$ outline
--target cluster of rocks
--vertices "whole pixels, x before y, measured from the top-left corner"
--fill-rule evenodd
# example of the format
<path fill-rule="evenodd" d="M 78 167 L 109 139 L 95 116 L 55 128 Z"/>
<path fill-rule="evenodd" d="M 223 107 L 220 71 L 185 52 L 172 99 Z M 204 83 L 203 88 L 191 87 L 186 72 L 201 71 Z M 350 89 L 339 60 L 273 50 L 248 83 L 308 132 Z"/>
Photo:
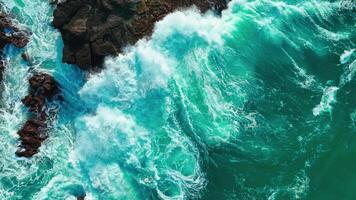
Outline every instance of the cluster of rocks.
<path fill-rule="evenodd" d="M 6 65 L 6 61 L 4 59 L 3 50 L 6 45 L 10 44 L 14 45 L 19 48 L 22 48 L 26 46 L 28 42 L 28 33 L 24 31 L 17 28 L 9 19 L 8 15 L 1 11 L 1 7 L 0 10 L 0 82 L 2 82 L 3 73 L 5 69 Z"/>
<path fill-rule="evenodd" d="M 23 126 L 18 132 L 21 142 L 19 147 L 20 147 L 16 153 L 17 156 L 22 157 L 31 157 L 37 153 L 42 143 L 47 137 L 48 122 L 51 113 L 48 112 L 47 104 L 53 100 L 57 100 L 60 96 L 60 89 L 58 83 L 50 75 L 43 73 L 37 73 L 30 78 L 29 81 L 30 88 L 29 89 L 29 93 L 22 101 L 24 105 L 28 108 L 31 114 L 27 121 Z"/>
<path fill-rule="evenodd" d="M 47 138 L 48 120 L 50 113 L 48 113 L 47 103 L 56 99 L 59 97 L 60 90 L 58 84 L 50 75 L 43 73 L 38 73 L 29 78 L 29 93 L 22 101 L 25 106 L 29 108 L 30 116 L 21 129 L 17 132 L 19 136 L 20 142 L 19 148 L 16 152 L 16 155 L 20 157 L 30 157 L 37 153 L 39 148 L 44 140 Z M 0 82 L 2 82 L 3 73 L 6 66 L 6 62 L 3 55 L 5 45 L 11 44 L 19 48 L 25 47 L 29 41 L 29 37 L 30 33 L 15 26 L 9 18 L 9 16 L 0 10 Z M 29 56 L 23 52 L 22 57 L 25 61 L 29 61 Z"/>
<path fill-rule="evenodd" d="M 189 7 L 194 5 L 203 12 L 211 9 L 219 13 L 227 7 L 227 0 L 68 0 L 58 4 L 54 13 L 53 25 L 60 30 L 64 42 L 63 57 L 63 61 L 71 64 L 75 64 L 86 70 L 94 70 L 101 67 L 105 56 L 119 54 L 124 46 L 130 44 L 134 44 L 143 37 L 151 35 L 154 28 L 154 23 L 175 10 L 181 8 Z"/>

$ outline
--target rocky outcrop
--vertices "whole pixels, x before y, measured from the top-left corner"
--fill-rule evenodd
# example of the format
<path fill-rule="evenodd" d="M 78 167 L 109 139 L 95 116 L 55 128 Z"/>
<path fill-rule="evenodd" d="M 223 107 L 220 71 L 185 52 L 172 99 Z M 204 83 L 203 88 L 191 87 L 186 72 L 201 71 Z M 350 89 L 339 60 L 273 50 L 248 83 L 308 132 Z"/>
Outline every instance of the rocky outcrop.
<path fill-rule="evenodd" d="M 54 27 L 59 29 L 62 34 L 64 43 L 63 56 L 63 61 L 72 64 L 76 64 L 83 69 L 92 70 L 101 67 L 104 57 L 108 55 L 116 55 L 121 52 L 122 48 L 129 44 L 133 44 L 145 36 L 149 36 L 152 32 L 154 27 L 154 23 L 173 11 L 180 8 L 188 7 L 195 5 L 203 12 L 213 8 L 217 13 L 227 7 L 227 0 L 69 0 L 58 4 L 54 14 L 54 18 L 53 23 Z"/>
<path fill-rule="evenodd" d="M 29 89 L 29 93 L 22 101 L 24 105 L 28 108 L 31 114 L 28 120 L 18 132 L 21 142 L 18 150 L 16 153 L 17 156 L 22 157 L 31 157 L 37 153 L 42 143 L 47 137 L 48 125 L 51 112 L 49 112 L 48 106 L 47 106 L 49 102 L 56 100 L 60 98 L 60 89 L 57 82 L 49 75 L 44 73 L 38 73 L 30 78 L 29 83 L 30 87 Z"/>
<path fill-rule="evenodd" d="M 19 48 L 21 48 L 25 47 L 28 42 L 28 33 L 24 31 L 19 29 L 9 21 L 8 16 L 3 13 L 2 14 L 0 10 L 0 49 L 3 49 L 6 44 L 12 44 Z"/>
<path fill-rule="evenodd" d="M 26 32 L 19 29 L 9 20 L 8 15 L 7 15 L 1 11 L 1 7 L 0 10 L 0 84 L 2 81 L 3 75 L 4 69 L 5 71 L 6 62 L 4 59 L 3 50 L 6 45 L 9 44 L 15 45 L 16 47 L 21 48 L 25 47 L 28 42 L 28 37 L 29 33 Z"/>

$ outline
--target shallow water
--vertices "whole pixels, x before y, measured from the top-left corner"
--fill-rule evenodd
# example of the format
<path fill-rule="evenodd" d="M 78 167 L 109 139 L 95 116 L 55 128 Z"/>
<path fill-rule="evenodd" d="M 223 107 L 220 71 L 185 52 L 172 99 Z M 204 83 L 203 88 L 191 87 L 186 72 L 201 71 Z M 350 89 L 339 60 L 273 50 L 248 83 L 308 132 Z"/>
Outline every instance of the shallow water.
<path fill-rule="evenodd" d="M 356 164 L 356 95 L 356 44 L 356 5 L 351 1 L 300 1 L 296 0 L 282 1 L 263 0 L 253 1 L 233 0 L 220 18 L 210 13 L 202 15 L 193 9 L 172 13 L 157 24 L 152 38 L 139 41 L 135 46 L 127 47 L 124 54 L 106 59 L 105 68 L 101 73 L 88 76 L 73 66 L 61 63 L 63 45 L 59 33 L 50 26 L 53 9 L 46 0 L 0 0 L 23 27 L 32 31 L 31 42 L 26 48 L 34 64 L 30 69 L 21 59 L 21 50 L 8 46 L 5 51 L 10 64 L 6 71 L 0 106 L 0 172 L 0 199 L 8 200 L 21 199 L 75 199 L 74 196 L 86 193 L 88 199 L 296 199 L 356 199 L 356 175 L 354 171 Z M 25 120 L 27 112 L 19 100 L 27 93 L 27 79 L 33 69 L 50 72 L 61 85 L 65 97 L 51 131 L 39 154 L 30 159 L 16 158 L 14 153 L 18 144 L 16 132 Z"/>

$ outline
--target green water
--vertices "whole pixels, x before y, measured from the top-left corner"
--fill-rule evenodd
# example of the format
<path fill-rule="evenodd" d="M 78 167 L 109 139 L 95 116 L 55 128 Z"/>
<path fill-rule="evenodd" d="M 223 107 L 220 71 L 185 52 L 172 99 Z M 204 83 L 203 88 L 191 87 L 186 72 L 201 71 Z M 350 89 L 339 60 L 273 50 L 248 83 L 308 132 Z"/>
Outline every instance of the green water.
<path fill-rule="evenodd" d="M 33 200 L 74 199 L 76 195 L 86 194 L 86 199 L 120 200 L 150 199 L 265 200 L 289 200 L 300 199 L 323 200 L 356 200 L 356 6 L 354 1 L 335 1 L 297 0 L 283 1 L 261 0 L 251 1 L 233 0 L 219 18 L 211 13 L 202 15 L 193 9 L 173 13 L 157 24 L 152 38 L 139 41 L 136 45 L 126 49 L 125 53 L 115 58 L 107 58 L 102 73 L 88 76 L 75 67 L 61 63 L 63 45 L 59 33 L 50 26 L 53 9 L 46 0 L 1 0 L 9 12 L 14 14 L 22 27 L 32 30 L 31 42 L 26 49 L 34 60 L 35 68 L 52 74 L 61 84 L 65 100 L 61 104 L 57 119 L 38 155 L 31 159 L 15 158 L 17 139 L 16 131 L 25 121 L 26 111 L 19 100 L 26 94 L 28 73 L 28 67 L 21 59 L 21 51 L 11 46 L 6 48 L 9 64 L 5 77 L 0 108 L 0 173 L 0 200 L 29 199 Z"/>

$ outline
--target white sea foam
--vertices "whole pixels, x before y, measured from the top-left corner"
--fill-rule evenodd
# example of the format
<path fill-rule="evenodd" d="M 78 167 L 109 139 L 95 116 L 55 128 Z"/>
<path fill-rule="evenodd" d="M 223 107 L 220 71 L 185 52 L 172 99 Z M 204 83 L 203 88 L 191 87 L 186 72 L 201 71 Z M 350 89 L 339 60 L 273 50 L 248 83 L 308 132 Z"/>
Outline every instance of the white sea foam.
<path fill-rule="evenodd" d="M 340 78 L 340 87 L 341 87 L 353 80 L 356 74 L 356 58 L 355 58 L 352 60 L 354 53 L 355 49 L 351 49 L 353 50 L 345 50 L 343 54 L 340 57 L 340 63 L 347 66 L 344 67 L 344 71 Z"/>
<path fill-rule="evenodd" d="M 0 144 L 1 142 L 0 150 L 1 154 L 0 167 L 0 180 L 21 180 L 29 172 L 33 172 L 37 170 L 37 167 L 29 167 L 25 166 L 15 158 L 15 154 L 18 142 L 17 139 L 18 138 L 17 131 L 26 118 L 26 112 L 20 100 L 27 92 L 27 70 L 22 66 L 16 67 L 21 59 L 15 48 L 11 46 L 5 50 L 7 65 L 4 75 L 3 83 L 0 83 L 0 124 Z M 0 181 L 0 198 L 5 200 L 18 197 L 21 198 L 17 193 L 11 192 L 5 182 Z"/>
<path fill-rule="evenodd" d="M 129 55 L 116 58 L 111 58 L 107 59 L 106 63 L 107 69 L 102 72 L 98 74 L 92 75 L 86 83 L 81 89 L 79 93 L 84 102 L 85 102 L 90 106 L 94 106 L 100 103 L 118 103 L 118 106 L 126 104 L 132 102 L 136 98 L 137 92 L 137 82 L 136 75 L 134 67 L 134 54 Z"/>
<path fill-rule="evenodd" d="M 332 109 L 332 104 L 336 102 L 336 95 L 339 88 L 334 86 L 330 86 L 332 87 L 325 88 L 322 96 L 321 101 L 313 110 L 313 115 L 316 116 L 317 116 L 324 112 L 328 112 L 331 113 Z"/>
<path fill-rule="evenodd" d="M 145 124 L 136 118 L 144 113 L 145 107 L 135 110 L 133 114 L 131 109 L 138 101 L 149 102 L 155 97 L 147 96 L 154 91 L 167 90 L 168 82 L 178 78 L 177 70 L 186 70 L 179 67 L 189 68 L 194 65 L 178 57 L 186 55 L 174 49 L 191 49 L 186 44 L 191 45 L 198 39 L 207 44 L 217 44 L 222 43 L 222 21 L 211 13 L 204 15 L 199 14 L 196 10 L 186 10 L 173 13 L 157 23 L 151 39 L 143 39 L 133 46 L 127 47 L 122 55 L 115 58 L 106 58 L 103 71 L 98 74 L 90 76 L 87 82 L 79 92 L 81 99 L 96 113 L 80 117 L 75 124 L 78 135 L 75 151 L 82 167 L 87 172 L 89 179 L 89 191 L 97 198 L 108 198 L 119 197 L 135 199 L 139 197 L 140 192 L 134 189 L 137 182 L 155 191 L 163 199 L 185 199 L 189 196 L 196 197 L 205 185 L 204 175 L 201 171 L 199 161 L 199 154 L 190 140 L 180 129 L 178 123 L 174 126 L 164 123 L 152 130 L 144 127 Z M 159 111 L 172 105 L 163 103 L 168 102 L 170 98 L 164 97 L 162 105 L 149 104 L 153 111 Z M 152 119 L 155 124 L 163 118 L 173 118 L 175 110 L 168 110 L 158 119 Z M 156 149 L 157 141 L 169 139 L 170 142 Z M 166 40 L 175 34 L 182 35 L 181 40 Z M 121 177 L 121 180 L 114 181 L 115 177 Z M 94 191 L 102 191 L 101 195 Z M 218 95 L 210 94 L 211 98 Z M 198 71 L 199 65 L 194 70 Z M 134 169 L 134 173 L 129 169 Z"/>
<path fill-rule="evenodd" d="M 143 96 L 150 90 L 156 88 L 165 88 L 168 80 L 174 71 L 177 61 L 159 50 L 152 41 L 141 40 L 134 46 L 127 48 L 124 54 L 114 58 L 112 57 L 106 59 L 105 64 L 105 70 L 98 74 L 92 75 L 87 82 L 82 88 L 79 93 L 84 101 L 90 106 L 93 106 L 99 103 L 113 103 L 123 107 L 130 105 L 136 98 Z"/>
<path fill-rule="evenodd" d="M 356 131 L 356 110 L 353 110 L 355 111 L 350 114 L 351 121 L 351 125 Z"/>
<path fill-rule="evenodd" d="M 216 43 L 223 44 L 222 36 L 226 28 L 221 18 L 219 18 L 210 12 L 203 15 L 195 9 L 191 10 L 177 11 L 173 13 L 168 15 L 165 19 L 157 23 L 155 29 L 155 33 L 152 38 L 155 40 L 165 38 L 167 38 L 172 35 L 178 33 L 184 34 L 188 38 L 196 35 L 201 38 L 205 39 L 208 43 Z"/>
<path fill-rule="evenodd" d="M 165 135 L 155 135 L 137 124 L 135 118 L 115 108 L 104 106 L 99 106 L 95 115 L 89 116 L 85 116 L 76 123 L 76 127 L 79 135 L 76 146 L 76 157 L 79 158 L 84 173 L 88 173 L 89 179 L 89 192 L 94 193 L 97 199 L 104 198 L 110 199 L 119 197 L 133 199 L 139 199 L 141 193 L 135 189 L 135 182 L 155 188 L 160 195 L 165 199 L 183 199 L 188 189 L 199 188 L 204 181 L 201 177 L 199 170 L 199 164 L 196 163 L 194 152 L 190 152 L 186 150 L 182 141 L 187 140 L 184 136 L 175 135 L 171 137 L 173 141 L 165 148 L 165 152 L 155 152 L 153 144 L 155 138 L 159 138 Z M 168 180 L 174 180 L 175 187 L 165 186 L 172 191 L 177 186 L 179 193 L 173 196 L 167 196 L 161 188 Z M 172 168 L 178 155 L 183 156 L 181 162 L 178 166 L 184 169 Z M 177 149 L 181 149 L 181 153 L 177 154 Z M 135 173 L 133 175 L 130 169 L 134 169 Z M 178 141 L 179 137 L 183 137 Z M 101 191 L 100 193 L 94 191 Z"/>
<path fill-rule="evenodd" d="M 349 50 L 345 50 L 344 52 L 340 57 L 340 63 L 343 64 L 347 63 L 350 59 L 355 50 L 356 49 L 353 49 Z"/>
<path fill-rule="evenodd" d="M 351 81 L 352 81 L 355 75 L 356 71 L 356 60 L 352 61 L 349 60 L 353 57 L 354 49 L 351 50 L 345 50 L 343 54 L 340 57 L 340 62 L 341 64 L 345 64 L 349 63 L 345 68 L 344 66 L 344 71 L 342 75 L 341 74 L 339 84 L 337 87 L 335 86 L 328 87 L 324 89 L 324 91 L 320 104 L 316 106 L 313 110 L 314 117 L 319 115 L 323 112 L 327 112 L 331 113 L 332 109 L 332 104 L 336 102 L 337 101 L 336 97 L 337 91 Z"/>

